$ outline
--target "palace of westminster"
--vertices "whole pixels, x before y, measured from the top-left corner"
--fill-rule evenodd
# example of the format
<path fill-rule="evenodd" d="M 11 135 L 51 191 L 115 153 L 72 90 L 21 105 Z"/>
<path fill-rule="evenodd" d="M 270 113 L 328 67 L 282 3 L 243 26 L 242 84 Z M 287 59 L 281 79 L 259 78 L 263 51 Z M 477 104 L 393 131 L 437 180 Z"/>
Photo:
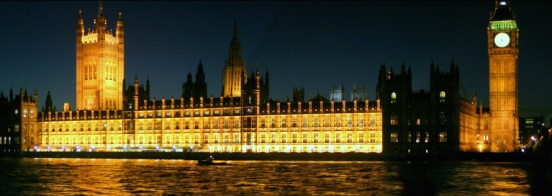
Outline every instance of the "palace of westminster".
<path fill-rule="evenodd" d="M 219 97 L 207 96 L 207 86 L 201 61 L 198 66 L 194 81 L 191 72 L 182 86 L 182 97 L 158 100 L 150 99 L 150 86 L 148 80 L 144 88 L 136 77 L 128 87 L 124 77 L 125 32 L 120 12 L 115 31 L 108 30 L 101 6 L 93 29 L 86 32 L 80 10 L 76 28 L 76 110 L 72 111 L 68 103 L 60 112 L 53 106 L 50 92 L 40 111 L 37 91 L 30 95 L 22 88 L 16 96 L 11 89 L 8 95 L 0 94 L 0 153 L 18 153 L 26 151 L 131 151 L 274 152 L 358 152 L 396 154 L 435 154 L 451 152 L 511 152 L 520 149 L 518 132 L 517 65 L 519 32 L 513 12 L 508 2 L 497 2 L 491 15 L 487 29 L 488 38 L 490 107 L 486 108 L 479 104 L 474 94 L 470 99 L 461 94 L 458 64 L 453 63 L 445 70 L 431 63 L 430 68 L 430 91 L 413 91 L 411 70 L 403 66 L 396 72 L 381 64 L 376 91 L 376 100 L 369 100 L 363 89 L 353 89 L 350 102 L 344 98 L 344 88 L 331 88 L 330 100 L 320 95 L 308 100 L 304 100 L 304 88 L 293 88 L 293 100 L 275 101 L 269 97 L 269 72 L 262 74 L 258 69 L 249 75 L 241 56 L 241 48 L 235 22 L 227 60 L 223 69 L 222 91 Z"/>

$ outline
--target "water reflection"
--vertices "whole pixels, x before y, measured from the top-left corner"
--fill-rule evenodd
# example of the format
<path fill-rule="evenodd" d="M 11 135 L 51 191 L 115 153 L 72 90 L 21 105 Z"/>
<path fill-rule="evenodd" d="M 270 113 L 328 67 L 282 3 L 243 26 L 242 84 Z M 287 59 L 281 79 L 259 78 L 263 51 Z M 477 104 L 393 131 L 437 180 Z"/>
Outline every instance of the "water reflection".
<path fill-rule="evenodd" d="M 365 195 L 369 194 L 380 195 L 436 195 L 531 194 L 531 185 L 527 173 L 528 163 L 493 163 L 455 162 L 430 163 L 366 162 L 255 161 L 231 161 L 229 166 L 196 166 L 196 161 L 180 160 L 83 159 L 70 159 L 30 158 L 28 159 L 0 159 L 0 184 L 0 195 L 35 195 L 39 194 L 62 195 L 84 194 L 89 195 L 103 194 L 112 195 L 133 195 L 137 194 L 152 195 L 174 194 L 179 195 L 197 194 L 206 195 L 239 195 L 243 194 L 254 195 L 304 195 L 327 194 Z"/>

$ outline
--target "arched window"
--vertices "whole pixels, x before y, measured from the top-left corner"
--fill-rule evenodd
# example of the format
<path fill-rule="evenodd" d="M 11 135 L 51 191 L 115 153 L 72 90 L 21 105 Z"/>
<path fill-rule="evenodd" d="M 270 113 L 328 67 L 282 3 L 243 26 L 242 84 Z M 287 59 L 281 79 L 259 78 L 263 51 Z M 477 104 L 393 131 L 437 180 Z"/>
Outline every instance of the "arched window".
<path fill-rule="evenodd" d="M 446 95 L 445 91 L 441 91 L 440 94 L 440 102 L 445 102 Z"/>
<path fill-rule="evenodd" d="M 391 103 L 395 103 L 396 101 L 397 96 L 395 92 L 392 92 L 391 95 Z"/>

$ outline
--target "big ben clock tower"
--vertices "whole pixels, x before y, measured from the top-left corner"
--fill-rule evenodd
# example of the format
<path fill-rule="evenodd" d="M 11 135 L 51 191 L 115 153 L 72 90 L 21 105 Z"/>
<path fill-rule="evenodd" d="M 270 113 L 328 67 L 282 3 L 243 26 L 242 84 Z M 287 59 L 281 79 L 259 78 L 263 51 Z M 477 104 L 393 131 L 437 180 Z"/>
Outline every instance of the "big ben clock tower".
<path fill-rule="evenodd" d="M 496 1 L 494 12 L 491 15 L 488 30 L 489 77 L 491 122 L 489 139 L 491 152 L 513 152 L 518 146 L 518 135 L 519 130 L 518 125 L 518 91 L 517 87 L 518 45 L 519 30 L 516 23 L 515 16 L 511 9 L 509 1 Z"/>

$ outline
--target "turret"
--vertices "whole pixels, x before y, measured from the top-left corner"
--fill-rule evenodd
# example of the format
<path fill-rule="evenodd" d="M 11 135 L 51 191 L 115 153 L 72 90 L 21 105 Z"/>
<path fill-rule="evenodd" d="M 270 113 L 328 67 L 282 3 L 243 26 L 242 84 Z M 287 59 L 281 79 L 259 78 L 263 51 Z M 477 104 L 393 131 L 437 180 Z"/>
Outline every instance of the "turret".
<path fill-rule="evenodd" d="M 14 89 L 10 88 L 9 100 L 10 102 L 13 101 L 14 97 L 13 90 Z"/>
<path fill-rule="evenodd" d="M 149 78 L 148 76 L 146 83 L 146 99 L 149 100 L 150 98 L 150 83 Z"/>
<path fill-rule="evenodd" d="M 138 80 L 136 76 L 135 75 L 134 84 L 134 105 L 133 109 L 136 110 L 138 107 L 138 98 L 139 100 L 138 92 Z"/>
<path fill-rule="evenodd" d="M 205 74 L 203 68 L 202 62 L 200 60 L 197 70 L 196 75 L 196 79 L 194 85 L 194 93 L 193 93 L 196 98 L 201 97 L 207 98 L 207 85 L 205 79 Z"/>
<path fill-rule="evenodd" d="M 77 36 L 76 38 L 77 44 L 82 43 L 82 37 L 84 34 L 84 22 L 82 16 L 82 12 L 83 11 L 79 10 L 79 15 L 77 20 L 77 24 L 76 31 Z"/>
<path fill-rule="evenodd" d="M 33 102 L 38 102 L 38 93 L 36 89 L 35 89 L 34 93 Z"/>
<path fill-rule="evenodd" d="M 47 96 L 45 102 L 45 110 L 46 112 L 54 110 L 53 109 L 53 103 L 50 92 L 49 90 L 47 93 Z"/>
<path fill-rule="evenodd" d="M 254 91 L 255 97 L 255 105 L 260 105 L 261 93 L 261 75 L 259 70 L 257 67 L 256 72 L 255 78 L 256 80 L 256 87 Z M 291 107 L 288 107 L 288 111 L 290 108 Z"/>
<path fill-rule="evenodd" d="M 122 17 L 122 13 L 120 11 L 119 13 L 119 17 L 117 23 L 116 36 L 119 44 L 124 44 L 124 30 Z"/>
<path fill-rule="evenodd" d="M 256 89 L 260 89 L 261 88 L 260 85 L 261 84 L 260 81 L 260 73 L 258 68 L 257 67 L 255 76 L 256 82 Z"/>

